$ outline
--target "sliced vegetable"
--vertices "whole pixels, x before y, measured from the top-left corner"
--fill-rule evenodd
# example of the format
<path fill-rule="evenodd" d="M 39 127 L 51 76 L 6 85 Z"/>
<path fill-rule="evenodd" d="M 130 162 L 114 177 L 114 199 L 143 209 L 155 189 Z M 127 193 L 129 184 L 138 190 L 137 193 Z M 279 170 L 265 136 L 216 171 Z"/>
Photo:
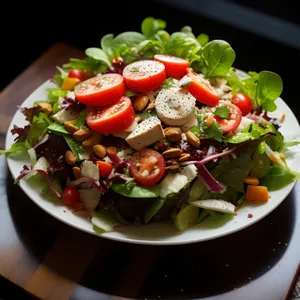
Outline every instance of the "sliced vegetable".
<path fill-rule="evenodd" d="M 160 54 L 156 54 L 155 56 L 154 54 L 154 60 L 163 63 L 165 67 L 167 76 L 176 78 L 184 76 L 187 72 L 186 68 L 189 66 L 189 61 L 185 59 L 178 57 L 167 55 Z"/>
<path fill-rule="evenodd" d="M 241 122 L 242 118 L 242 114 L 239 108 L 235 105 L 228 101 L 220 100 L 219 104 L 227 107 L 230 109 L 230 113 L 228 117 L 229 118 L 222 118 L 218 116 L 215 116 L 215 120 L 222 126 L 220 128 L 223 133 L 225 133 L 233 132 L 237 129 Z"/>
<path fill-rule="evenodd" d="M 130 64 L 125 67 L 123 71 L 123 75 L 126 86 L 131 90 L 135 92 L 146 92 L 154 90 L 160 87 L 166 78 L 165 66 L 161 63 L 157 61 L 149 60 L 142 60 Z"/>
<path fill-rule="evenodd" d="M 177 229 L 181 231 L 183 231 L 187 229 L 196 224 L 196 222 L 198 218 L 199 212 L 199 208 L 193 205 L 187 205 L 177 214 L 174 220 L 174 223 Z"/>
<path fill-rule="evenodd" d="M 74 93 L 77 100 L 86 105 L 95 106 L 101 106 L 110 105 L 114 103 L 123 96 L 125 95 L 125 87 L 124 83 L 123 78 L 120 74 L 112 73 L 108 73 L 110 74 L 98 75 L 82 82 L 75 88 Z"/>
<path fill-rule="evenodd" d="M 198 101 L 202 103 L 210 106 L 214 106 L 218 105 L 219 101 L 219 97 L 217 93 L 213 87 L 211 86 L 209 82 L 195 72 L 190 68 L 188 68 L 187 71 L 188 76 L 192 79 L 192 83 L 186 86 L 186 88 Z"/>
<path fill-rule="evenodd" d="M 124 130 L 130 126 L 134 120 L 135 116 L 134 110 L 131 102 L 130 98 L 124 96 L 114 103 L 109 106 L 101 107 L 91 106 L 87 108 L 86 115 L 86 121 L 89 127 L 93 130 L 99 133 L 108 134 L 116 133 Z"/>
<path fill-rule="evenodd" d="M 130 167 L 129 167 L 131 175 L 135 178 L 135 180 L 143 186 L 150 186 L 156 183 L 161 179 L 165 172 L 165 161 L 163 155 L 158 152 L 154 150 L 145 148 L 136 152 L 130 159 Z"/>
<path fill-rule="evenodd" d="M 229 213 L 233 214 L 235 211 L 235 206 L 231 203 L 230 202 L 219 199 L 207 199 L 203 200 L 195 201 L 191 202 L 191 205 L 194 205 L 198 207 L 206 209 L 220 212 L 225 213 Z"/>

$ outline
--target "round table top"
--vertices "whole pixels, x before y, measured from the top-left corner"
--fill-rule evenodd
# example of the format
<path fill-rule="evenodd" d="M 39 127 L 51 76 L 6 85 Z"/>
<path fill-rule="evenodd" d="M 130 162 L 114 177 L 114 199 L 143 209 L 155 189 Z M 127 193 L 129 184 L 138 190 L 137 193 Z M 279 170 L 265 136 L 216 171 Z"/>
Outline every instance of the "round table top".
<path fill-rule="evenodd" d="M 31 294 L 43 299 L 176 299 L 250 299 L 283 299 L 287 296 L 296 274 L 299 262 L 300 240 L 300 187 L 299 182 L 282 204 L 268 216 L 252 226 L 241 231 L 222 238 L 196 244 L 172 246 L 146 246 L 121 243 L 90 235 L 68 226 L 49 215 L 32 202 L 13 181 L 5 159 L 2 155 L 0 159 L 0 227 L 0 274 L 7 279 Z M 3 149 L 7 127 L 17 107 L 27 96 L 53 73 L 55 66 L 63 63 L 70 57 L 81 57 L 83 52 L 63 44 L 55 44 L 31 65 L 6 88 L 0 96 L 1 109 L 0 116 L 0 148 Z M 14 88 L 21 85 L 23 89 Z"/>

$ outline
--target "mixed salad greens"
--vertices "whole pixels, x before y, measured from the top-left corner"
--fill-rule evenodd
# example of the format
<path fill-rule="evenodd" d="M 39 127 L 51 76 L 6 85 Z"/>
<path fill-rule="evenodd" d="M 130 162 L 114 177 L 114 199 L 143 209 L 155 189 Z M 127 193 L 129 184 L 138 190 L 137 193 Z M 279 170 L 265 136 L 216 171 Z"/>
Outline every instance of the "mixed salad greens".
<path fill-rule="evenodd" d="M 35 177 L 45 180 L 51 193 L 74 211 L 90 219 L 96 232 L 116 230 L 123 226 L 143 225 L 154 222 L 171 221 L 181 231 L 201 222 L 207 217 L 228 214 L 234 215 L 239 207 L 253 201 L 259 203 L 270 201 L 269 191 L 277 190 L 300 178 L 300 174 L 290 169 L 285 160 L 284 149 L 297 145 L 298 141 L 286 142 L 279 130 L 285 115 L 275 118 L 267 115 L 277 109 L 275 100 L 282 94 L 283 84 L 279 75 L 270 71 L 250 72 L 242 78 L 234 67 L 235 53 L 230 44 L 222 40 L 210 40 L 206 34 L 195 35 L 189 25 L 170 35 L 166 30 L 166 21 L 149 17 L 141 23 L 141 32 L 125 32 L 118 35 L 108 34 L 102 37 L 99 47 L 87 48 L 83 59 L 73 58 L 61 66 L 57 66 L 58 71 L 52 79 L 53 87 L 48 89 L 48 99 L 37 100 L 32 107 L 19 107 L 29 124 L 24 127 L 14 126 L 10 133 L 16 136 L 11 148 L 0 152 L 8 156 L 17 153 L 29 154 L 30 164 L 25 165 L 15 182 Z"/>

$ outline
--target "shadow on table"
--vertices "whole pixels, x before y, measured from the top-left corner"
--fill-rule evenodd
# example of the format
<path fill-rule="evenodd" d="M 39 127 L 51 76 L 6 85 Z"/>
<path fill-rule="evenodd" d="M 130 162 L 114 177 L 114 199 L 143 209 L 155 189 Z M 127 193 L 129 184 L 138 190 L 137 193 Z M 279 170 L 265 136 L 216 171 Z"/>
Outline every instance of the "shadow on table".
<path fill-rule="evenodd" d="M 194 244 L 174 246 L 146 246 L 121 243 L 103 239 L 99 239 L 100 248 L 85 271 L 77 287 L 72 295 L 72 299 L 79 299 L 89 291 L 89 299 L 105 299 L 107 295 L 116 295 L 131 298 L 167 298 L 171 299 L 182 298 L 186 299 L 206 297 L 223 293 L 242 286 L 268 272 L 281 258 L 286 250 L 294 229 L 296 192 L 294 188 L 284 202 L 276 209 L 266 217 L 252 226 L 228 236 L 209 241 Z M 87 239 L 97 239 L 97 237 L 78 231 L 49 216 L 25 196 L 21 189 L 14 186 L 12 178 L 8 174 L 6 184 L 9 210 L 16 229 L 23 244 L 34 259 L 41 261 L 54 242 L 58 233 L 65 225 L 71 233 L 74 245 L 82 242 L 82 238 Z M 69 276 L 72 281 L 72 275 L 68 270 L 64 270 L 53 261 L 48 267 L 63 276 Z"/>

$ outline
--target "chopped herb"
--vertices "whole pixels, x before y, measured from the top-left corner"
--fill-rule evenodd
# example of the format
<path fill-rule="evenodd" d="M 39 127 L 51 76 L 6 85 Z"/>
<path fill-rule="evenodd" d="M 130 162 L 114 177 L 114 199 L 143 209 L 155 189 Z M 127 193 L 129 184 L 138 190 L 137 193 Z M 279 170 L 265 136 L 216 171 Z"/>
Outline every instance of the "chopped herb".
<path fill-rule="evenodd" d="M 214 113 L 215 115 L 220 117 L 224 119 L 228 118 L 228 117 L 230 113 L 230 109 L 226 106 L 220 106 L 218 107 L 217 107 Z"/>

